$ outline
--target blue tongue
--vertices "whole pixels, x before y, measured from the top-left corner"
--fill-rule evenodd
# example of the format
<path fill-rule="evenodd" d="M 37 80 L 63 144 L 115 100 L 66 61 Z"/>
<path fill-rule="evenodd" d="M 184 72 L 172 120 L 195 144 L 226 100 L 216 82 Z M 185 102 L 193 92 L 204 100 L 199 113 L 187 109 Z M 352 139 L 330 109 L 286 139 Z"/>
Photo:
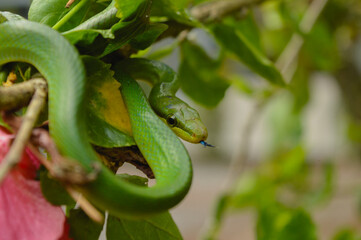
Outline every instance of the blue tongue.
<path fill-rule="evenodd" d="M 202 140 L 203 141 L 200 141 L 201 144 L 206 147 L 216 147 L 212 145 L 207 143 L 208 142 L 206 142 Z"/>

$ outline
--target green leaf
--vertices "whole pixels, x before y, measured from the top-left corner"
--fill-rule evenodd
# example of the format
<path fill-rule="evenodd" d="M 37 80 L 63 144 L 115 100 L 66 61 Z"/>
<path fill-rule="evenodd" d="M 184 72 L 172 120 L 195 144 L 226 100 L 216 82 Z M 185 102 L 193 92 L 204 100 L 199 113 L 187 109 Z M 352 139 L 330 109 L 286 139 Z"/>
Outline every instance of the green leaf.
<path fill-rule="evenodd" d="M 277 192 L 277 186 L 274 181 L 274 180 L 264 174 L 257 173 L 257 172 L 253 173 L 244 174 L 237 183 L 236 188 L 233 193 L 232 197 L 229 202 L 232 207 L 235 208 L 240 209 L 251 206 L 261 207 L 272 203 L 275 201 Z M 262 192 L 262 194 L 258 193 Z"/>
<path fill-rule="evenodd" d="M 103 225 L 92 221 L 81 209 L 74 209 L 70 210 L 70 215 L 68 219 L 67 219 L 70 226 L 70 237 L 74 240 L 98 240 L 100 234 L 103 228 Z"/>
<path fill-rule="evenodd" d="M 106 148 L 121 147 L 136 145 L 134 139 L 129 135 L 121 130 L 119 130 L 119 126 L 116 127 L 111 124 L 107 122 L 107 121 L 104 117 L 100 116 L 101 112 L 96 113 L 92 110 L 88 110 L 87 120 L 88 122 L 88 134 L 89 140 L 92 144 Z M 116 124 L 113 122 L 115 126 Z"/>
<path fill-rule="evenodd" d="M 174 41 L 174 42 L 168 45 L 149 53 L 146 57 L 146 58 L 154 60 L 159 60 L 171 54 L 178 45 L 178 42 Z"/>
<path fill-rule="evenodd" d="M 289 85 L 289 90 L 293 93 L 294 101 L 294 110 L 295 112 L 299 112 L 306 106 L 308 102 L 310 97 L 309 88 L 309 76 L 310 74 L 308 70 L 303 66 L 299 65 L 299 66 L 296 71 L 294 76 Z"/>
<path fill-rule="evenodd" d="M 270 150 L 276 152 L 282 149 L 288 149 L 293 147 L 299 145 L 301 140 L 302 134 L 301 112 L 294 112 L 294 106 L 292 100 L 292 96 L 289 94 L 282 94 L 277 97 L 272 99 L 272 104 L 269 105 L 266 113 L 267 123 L 270 129 L 270 134 L 269 138 L 271 142 L 270 143 Z"/>
<path fill-rule="evenodd" d="M 197 24 L 183 8 L 176 3 L 178 1 L 166 0 L 153 0 L 152 12 L 151 13 L 152 16 L 163 17 L 167 17 L 168 19 L 177 21 L 177 22 L 192 26 L 196 26 Z"/>
<path fill-rule="evenodd" d="M 15 66 L 14 73 L 15 73 L 17 78 L 16 82 L 21 82 L 29 80 L 31 78 L 32 66 L 30 64 L 22 62 L 18 62 L 20 63 L 16 63 L 16 68 Z"/>
<path fill-rule="evenodd" d="M 112 0 L 104 0 L 98 1 L 100 0 L 95 0 L 94 2 L 93 0 L 85 15 L 82 21 L 82 23 L 89 19 L 90 18 L 106 9 L 110 4 L 111 4 Z"/>
<path fill-rule="evenodd" d="M 0 126 L 4 127 L 6 129 L 11 132 L 12 132 L 11 128 L 8 124 L 4 122 L 3 118 L 0 116 Z"/>
<path fill-rule="evenodd" d="M 125 9 L 121 9 L 118 11 L 122 11 L 123 17 L 122 21 L 115 25 L 111 28 L 113 33 L 114 33 L 115 39 L 109 40 L 104 50 L 100 55 L 100 57 L 104 56 L 118 49 L 125 44 L 139 35 L 146 31 L 149 25 L 149 13 L 151 6 L 152 0 L 138 1 L 140 0 L 132 1 L 126 0 L 121 3 L 129 7 Z M 134 12 L 130 13 L 130 9 L 134 7 L 135 5 Z M 128 13 L 130 18 L 132 15 L 132 19 L 128 21 Z M 118 5 L 119 4 L 119 0 L 117 0 Z M 127 20 L 127 22 L 123 21 Z"/>
<path fill-rule="evenodd" d="M 80 0 L 76 0 L 69 9 L 65 7 L 68 0 L 46 0 L 48 1 L 40 0 L 33 0 L 29 10 L 28 16 L 29 20 L 41 23 L 52 27 L 59 21 L 68 13 L 78 4 L 79 4 Z M 84 20 L 87 13 L 94 1 L 89 1 L 66 22 L 59 30 L 61 31 L 65 31 L 75 27 L 81 23 Z M 80 1 L 86 1 L 82 0 Z"/>
<path fill-rule="evenodd" d="M 333 240 L 360 240 L 361 238 L 361 237 L 356 237 L 356 231 L 351 229 L 343 229 L 338 232 L 337 233 L 332 239 Z"/>
<path fill-rule="evenodd" d="M 118 49 L 127 43 L 140 32 L 138 21 L 134 20 L 129 22 L 119 22 L 115 24 L 109 29 L 104 30 L 90 29 L 71 30 L 63 33 L 63 36 L 67 38 L 72 44 L 74 44 L 83 55 L 104 56 Z M 143 27 L 141 30 L 143 31 Z"/>
<path fill-rule="evenodd" d="M 223 99 L 225 92 L 229 86 L 229 83 L 221 76 L 220 72 L 221 62 L 211 59 L 200 46 L 188 41 L 184 41 L 181 46 L 182 61 L 179 70 L 179 74 L 182 90 L 194 100 L 207 107 L 214 107 Z"/>
<path fill-rule="evenodd" d="M 140 186 L 148 186 L 148 178 L 141 177 L 136 175 L 122 174 L 117 174 L 116 176 L 124 180 L 137 185 Z"/>
<path fill-rule="evenodd" d="M 289 221 L 288 222 L 281 231 L 280 230 L 279 237 L 276 239 L 283 240 L 315 240 L 317 239 L 316 235 L 315 226 L 310 216 L 307 212 L 302 209 L 297 209 L 292 211 L 292 215 Z"/>
<path fill-rule="evenodd" d="M 202 238 L 202 239 L 206 240 L 210 240 L 217 239 L 217 237 L 221 228 L 222 224 L 223 221 L 226 214 L 226 209 L 227 211 L 229 207 L 228 204 L 230 197 L 228 194 L 222 194 L 218 199 L 216 203 L 215 209 L 213 210 L 207 231 Z"/>
<path fill-rule="evenodd" d="M 9 75 L 9 70 L 8 70 L 4 68 L 2 67 L 4 66 L 0 66 L 0 86 L 2 86 L 4 82 L 5 83 L 7 81 L 8 73 Z"/>
<path fill-rule="evenodd" d="M 233 75 L 235 76 L 231 76 L 229 80 L 232 86 L 236 88 L 238 90 L 243 94 L 251 96 L 255 93 L 255 89 L 253 89 L 253 88 L 249 82 L 243 77 L 239 75 Z"/>
<path fill-rule="evenodd" d="M 305 210 L 301 209 L 288 209 L 282 206 L 277 205 L 275 206 L 267 206 L 259 210 L 258 218 L 257 223 L 257 240 L 316 240 L 315 226 L 309 214 Z"/>
<path fill-rule="evenodd" d="M 128 21 L 123 22 L 124 19 L 113 25 L 110 29 L 104 30 L 85 29 L 79 30 L 75 29 L 64 33 L 64 36 L 68 38 L 78 49 L 83 55 L 90 55 L 100 57 L 102 57 L 117 50 L 121 47 L 147 30 L 148 24 L 147 17 L 145 17 L 150 6 L 144 3 L 140 5 L 135 12 L 136 16 L 132 19 Z"/>
<path fill-rule="evenodd" d="M 4 11 L 0 11 L 0 24 L 7 21 L 26 20 L 21 16 L 10 12 Z"/>
<path fill-rule="evenodd" d="M 46 25 L 51 26 L 55 25 L 65 13 L 69 11 L 70 9 L 65 8 L 65 6 L 68 1 L 69 0 L 46 0 L 48 1 L 40 0 L 33 0 L 30 6 L 28 14 L 28 19 L 31 21 L 42 23 Z"/>
<path fill-rule="evenodd" d="M 263 77 L 271 83 L 276 84 L 280 86 L 284 86 L 285 84 L 282 76 L 270 60 L 263 55 L 252 43 L 251 40 L 247 39 L 247 36 L 240 31 L 236 27 L 222 23 L 218 23 L 209 27 L 218 41 L 223 47 L 231 53 L 236 55 L 240 61 L 241 61 L 256 73 Z"/>
<path fill-rule="evenodd" d="M 49 175 L 48 171 L 44 170 L 43 169 L 40 173 L 40 177 L 41 189 L 44 196 L 51 204 L 58 206 L 62 205 L 75 206 L 75 202 L 71 196 L 70 196 L 61 183 L 56 180 L 49 177 Z"/>
<path fill-rule="evenodd" d="M 88 86 L 87 87 L 87 103 L 88 101 L 87 110 L 88 136 L 93 144 L 104 147 L 119 147 L 135 145 L 135 143 L 131 135 L 131 131 L 130 122 L 127 111 L 122 99 L 119 89 L 120 85 L 113 77 L 113 73 L 110 69 L 110 65 L 106 64 L 98 59 L 93 57 L 83 57 L 83 61 L 86 69 Z"/>
<path fill-rule="evenodd" d="M 319 184 L 315 186 L 315 184 L 312 184 L 312 186 L 311 190 L 305 197 L 305 205 L 312 207 L 327 203 L 327 202 L 332 196 L 333 190 L 334 192 L 335 180 L 335 167 L 333 163 L 331 162 L 327 162 L 322 164 L 322 173 L 319 174 L 321 178 L 321 180 Z"/>
<path fill-rule="evenodd" d="M 309 35 L 305 36 L 305 41 L 304 48 L 306 55 L 305 57 L 308 59 L 312 66 L 314 68 L 318 70 L 335 71 L 339 67 L 340 63 L 339 49 L 338 48 L 336 38 L 332 34 L 326 23 L 321 21 L 318 21 L 313 28 Z"/>
<path fill-rule="evenodd" d="M 120 19 L 125 20 L 135 14 L 135 13 L 141 4 L 151 0 L 115 0 L 116 4 L 115 5 L 118 10 L 117 15 L 117 17 L 122 18 Z"/>
<path fill-rule="evenodd" d="M 10 70 L 3 65 L 3 66 L 0 66 L 0 87 L 4 86 L 3 85 L 7 80 L 7 78 L 9 74 Z M 1 126 L 10 131 L 11 133 L 12 131 L 12 130 L 10 126 L 6 123 L 4 121 L 2 117 L 0 115 L 0 126 Z M 1 14 L 0 16 L 1 18 Z"/>
<path fill-rule="evenodd" d="M 106 38 L 110 39 L 114 39 L 115 37 L 111 30 L 101 30 L 91 29 L 88 29 L 84 30 L 77 30 L 66 32 L 62 35 L 67 38 L 70 43 L 74 45 L 79 44 L 77 45 L 86 46 L 90 45 L 94 42 L 98 36 L 102 36 L 105 40 Z"/>
<path fill-rule="evenodd" d="M 276 160 L 275 164 L 278 168 L 279 179 L 288 181 L 290 180 L 299 174 L 304 168 L 306 163 L 305 162 L 305 155 L 306 155 L 305 151 L 302 146 L 297 146 L 279 159 Z"/>
<path fill-rule="evenodd" d="M 195 5 L 203 3 L 208 1 L 210 0 L 195 0 L 191 1 L 193 4 L 193 1 Z"/>
<path fill-rule="evenodd" d="M 106 232 L 107 240 L 117 240 L 121 238 L 123 240 L 142 240 L 146 239 L 155 240 L 178 240 L 183 239 L 178 229 L 171 216 L 168 212 L 165 212 L 142 220 L 131 220 L 121 219 L 111 216 L 108 217 L 107 226 Z"/>
<path fill-rule="evenodd" d="M 347 130 L 347 134 L 349 139 L 353 142 L 357 143 L 361 143 L 361 122 L 353 119 L 350 119 L 348 123 Z"/>
<path fill-rule="evenodd" d="M 131 46 L 137 49 L 142 50 L 146 49 L 147 48 L 156 41 L 159 36 L 168 28 L 168 25 L 159 23 L 151 23 L 145 32 L 139 35 L 130 41 Z"/>
<path fill-rule="evenodd" d="M 148 23 L 138 19 L 135 19 L 129 22 L 121 22 L 113 26 L 112 28 L 115 38 L 107 41 L 107 43 L 104 49 L 99 56 L 101 57 L 106 55 L 112 52 L 117 50 L 124 45 L 128 43 L 128 42 L 144 32 L 147 29 Z"/>
<path fill-rule="evenodd" d="M 236 20 L 236 19 L 230 17 L 223 20 L 226 25 L 231 26 L 235 28 L 237 32 L 241 32 L 251 45 L 258 50 L 258 51 L 263 52 L 263 48 L 261 44 L 261 38 L 260 34 L 259 29 L 256 22 L 255 23 L 254 15 L 252 11 L 249 11 L 245 17 L 240 20 Z"/>

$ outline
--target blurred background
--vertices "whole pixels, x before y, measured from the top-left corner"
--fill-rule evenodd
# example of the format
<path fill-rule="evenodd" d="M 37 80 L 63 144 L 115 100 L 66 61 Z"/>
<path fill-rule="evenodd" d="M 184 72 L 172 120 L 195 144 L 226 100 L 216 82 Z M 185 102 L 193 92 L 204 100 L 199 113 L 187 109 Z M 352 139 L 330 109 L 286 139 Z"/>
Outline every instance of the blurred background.
<path fill-rule="evenodd" d="M 228 84 L 224 91 L 224 97 L 212 108 L 202 106 L 194 102 L 181 90 L 178 95 L 198 110 L 209 131 L 208 142 L 217 147 L 209 148 L 185 143 L 194 163 L 194 178 L 191 190 L 183 202 L 171 211 L 184 239 L 189 240 L 218 235 L 223 240 L 282 239 L 297 233 L 299 239 L 327 239 L 344 240 L 361 239 L 361 166 L 360 162 L 361 144 L 361 4 L 359 0 L 337 0 L 323 1 L 326 5 L 309 34 L 303 38 L 299 52 L 296 44 L 290 44 L 290 40 L 298 27 L 309 10 L 312 3 L 318 1 L 298 0 L 294 1 L 266 1 L 250 10 L 238 13 L 240 18 L 246 18 L 251 13 L 258 28 L 259 43 L 269 58 L 281 65 L 281 56 L 286 46 L 294 46 L 297 56 L 284 73 L 290 83 L 290 90 L 284 90 L 273 87 L 251 72 L 231 56 L 222 64 L 221 74 L 227 77 Z M 215 41 L 207 32 L 195 29 L 188 34 L 188 40 L 197 42 L 209 56 L 214 59 L 223 54 Z M 0 0 L 0 9 L 19 13 L 25 16 L 30 2 L 26 0 Z M 161 60 L 175 69 L 179 69 L 181 49 L 177 49 Z M 173 39 L 164 39 L 153 47 L 148 55 L 172 43 Z"/>

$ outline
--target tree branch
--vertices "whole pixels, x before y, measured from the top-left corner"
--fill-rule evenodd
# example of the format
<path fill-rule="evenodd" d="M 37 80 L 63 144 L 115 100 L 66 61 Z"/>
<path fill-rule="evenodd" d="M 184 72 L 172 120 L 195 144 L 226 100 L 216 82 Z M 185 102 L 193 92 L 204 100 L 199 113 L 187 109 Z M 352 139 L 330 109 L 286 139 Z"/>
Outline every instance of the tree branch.
<path fill-rule="evenodd" d="M 8 173 L 21 159 L 22 154 L 29 139 L 31 135 L 34 126 L 39 115 L 45 104 L 46 99 L 47 95 L 47 85 L 40 84 L 42 85 L 37 86 L 35 93 L 31 101 L 24 118 L 20 128 L 12 145 L 9 151 L 4 159 L 0 165 L 0 184 Z"/>
<path fill-rule="evenodd" d="M 196 6 L 191 9 L 191 15 L 200 22 L 207 23 L 219 20 L 228 15 L 230 15 L 240 10 L 245 7 L 246 7 L 263 2 L 265 0 L 220 0 L 216 1 L 213 1 L 202 4 Z"/>
<path fill-rule="evenodd" d="M 106 148 L 98 146 L 92 146 L 102 157 L 103 163 L 115 173 L 117 172 L 118 168 L 122 166 L 126 162 L 130 163 L 145 174 L 149 179 L 154 179 L 154 175 L 150 167 L 141 153 L 137 146 L 124 147 L 116 148 Z"/>
<path fill-rule="evenodd" d="M 213 22 L 218 21 L 224 17 L 235 13 L 246 7 L 249 7 L 253 5 L 261 3 L 266 0 L 216 0 L 218 1 L 205 2 L 207 3 L 197 5 L 190 10 L 192 17 L 200 22 L 205 24 Z M 165 23 L 170 27 L 166 31 L 159 36 L 158 41 L 165 38 L 170 37 L 176 37 L 185 30 L 190 30 L 195 27 L 174 21 L 169 21 Z"/>
<path fill-rule="evenodd" d="M 276 67 L 280 70 L 286 81 L 286 82 L 290 82 L 295 72 L 296 68 L 291 66 L 295 63 L 300 50 L 304 42 L 304 38 L 298 33 L 294 33 L 283 51 L 276 62 Z M 308 8 L 305 14 L 300 23 L 299 27 L 300 31 L 304 34 L 309 34 L 313 27 L 317 19 L 321 13 L 328 0 L 314 0 Z"/>
<path fill-rule="evenodd" d="M 45 88 L 47 84 L 44 78 L 35 78 L 28 81 L 20 83 L 7 87 L 0 87 L 0 110 L 6 111 L 10 111 L 17 110 L 28 105 L 34 94 L 37 89 L 41 88 Z"/>
<path fill-rule="evenodd" d="M 84 196 L 72 188 L 68 186 L 67 185 L 66 189 L 72 198 L 78 203 L 80 207 L 92 220 L 101 224 L 105 223 L 104 222 L 104 215 L 95 208 L 87 199 L 83 197 Z"/>

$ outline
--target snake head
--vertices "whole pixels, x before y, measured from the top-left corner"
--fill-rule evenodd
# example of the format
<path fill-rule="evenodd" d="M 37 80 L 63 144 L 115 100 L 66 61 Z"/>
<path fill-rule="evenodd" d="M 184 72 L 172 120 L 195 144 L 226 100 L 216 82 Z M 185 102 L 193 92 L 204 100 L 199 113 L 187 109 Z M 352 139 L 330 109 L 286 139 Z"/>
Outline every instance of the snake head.
<path fill-rule="evenodd" d="M 191 107 L 186 103 L 176 97 L 170 96 L 164 96 L 155 100 L 157 101 L 149 101 L 153 109 L 157 114 L 173 131 L 177 136 L 188 142 L 193 143 L 199 143 L 206 140 L 208 136 L 208 132 L 207 129 L 201 120 L 199 115 L 197 111 Z"/>

